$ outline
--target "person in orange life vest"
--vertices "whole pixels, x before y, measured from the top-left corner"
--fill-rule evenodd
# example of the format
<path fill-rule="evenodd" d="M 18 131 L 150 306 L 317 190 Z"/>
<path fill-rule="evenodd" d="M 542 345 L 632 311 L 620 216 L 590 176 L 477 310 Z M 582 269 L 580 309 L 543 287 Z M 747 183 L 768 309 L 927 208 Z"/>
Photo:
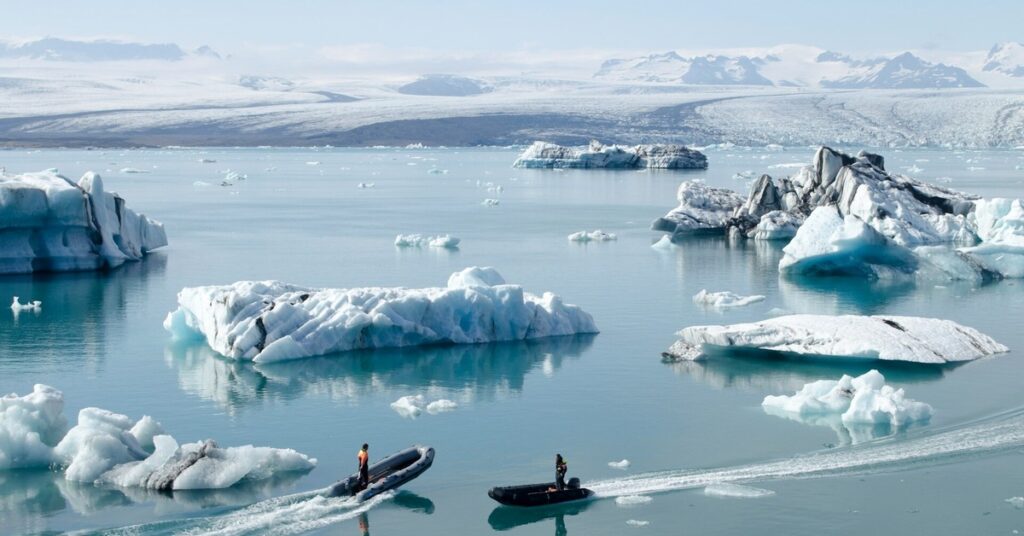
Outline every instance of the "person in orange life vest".
<path fill-rule="evenodd" d="M 359 475 L 358 480 L 358 485 L 360 490 L 365 489 L 369 483 L 368 462 L 369 458 L 368 451 L 368 444 L 364 443 L 357 456 L 359 465 L 358 466 L 358 471 Z"/>

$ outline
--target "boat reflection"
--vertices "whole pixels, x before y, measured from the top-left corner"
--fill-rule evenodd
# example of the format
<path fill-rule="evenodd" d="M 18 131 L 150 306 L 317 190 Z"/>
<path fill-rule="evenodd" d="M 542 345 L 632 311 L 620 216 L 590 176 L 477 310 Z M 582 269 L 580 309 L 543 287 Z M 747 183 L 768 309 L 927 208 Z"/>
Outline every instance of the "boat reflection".
<path fill-rule="evenodd" d="M 454 390 L 470 393 L 475 399 L 492 399 L 502 394 L 521 391 L 527 375 L 535 370 L 546 375 L 554 374 L 566 359 L 580 357 L 590 346 L 596 335 L 578 335 L 522 341 L 469 345 L 434 346 L 368 350 L 268 364 L 255 364 L 223 358 L 203 343 L 173 344 L 165 349 L 166 363 L 178 371 L 179 384 L 185 391 L 215 402 L 232 412 L 247 406 L 274 400 L 293 399 L 314 394 L 336 399 L 353 399 L 369 393 L 388 389 L 431 388 Z"/>
<path fill-rule="evenodd" d="M 554 520 L 556 536 L 564 536 L 568 533 L 564 517 L 577 515 L 588 509 L 595 502 L 591 500 L 585 500 L 553 505 L 529 508 L 508 506 L 497 506 L 488 517 L 488 523 L 494 531 L 507 531 L 525 525 L 541 522 L 550 519 Z"/>
<path fill-rule="evenodd" d="M 435 510 L 435 505 L 429 498 L 423 497 L 414 493 L 402 490 L 398 492 L 391 501 L 386 502 L 382 504 L 382 508 L 386 508 L 390 506 L 397 507 L 408 510 L 415 513 L 421 513 L 425 515 L 432 515 Z M 358 516 L 357 521 L 360 535 L 365 536 L 370 536 L 370 524 L 368 512 L 363 512 Z"/>

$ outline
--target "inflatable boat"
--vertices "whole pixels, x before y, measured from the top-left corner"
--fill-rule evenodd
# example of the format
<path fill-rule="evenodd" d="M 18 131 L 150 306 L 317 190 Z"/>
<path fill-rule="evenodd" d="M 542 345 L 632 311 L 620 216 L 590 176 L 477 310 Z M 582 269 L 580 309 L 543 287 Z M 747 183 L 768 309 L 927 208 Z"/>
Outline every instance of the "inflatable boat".
<path fill-rule="evenodd" d="M 589 498 L 593 493 L 590 489 L 581 488 L 579 478 L 571 478 L 564 489 L 558 492 L 554 483 L 549 483 L 493 488 L 487 493 L 489 497 L 504 505 L 529 507 L 555 504 Z"/>
<path fill-rule="evenodd" d="M 354 496 L 362 501 L 389 490 L 395 489 L 418 477 L 431 467 L 434 457 L 434 449 L 426 446 L 414 446 L 391 455 L 369 466 L 369 483 L 364 489 L 360 489 L 359 484 L 358 472 L 347 478 L 339 481 L 327 489 L 326 497 Z"/>

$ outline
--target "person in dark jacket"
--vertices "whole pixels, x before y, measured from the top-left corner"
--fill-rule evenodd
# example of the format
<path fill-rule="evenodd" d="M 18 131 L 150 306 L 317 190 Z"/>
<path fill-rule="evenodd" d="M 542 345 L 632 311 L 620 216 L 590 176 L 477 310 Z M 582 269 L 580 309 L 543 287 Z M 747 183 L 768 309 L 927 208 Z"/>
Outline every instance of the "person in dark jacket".
<path fill-rule="evenodd" d="M 359 475 L 358 482 L 358 489 L 361 490 L 366 488 L 369 482 L 368 465 L 369 456 L 368 453 L 368 444 L 364 443 L 361 449 L 357 455 L 359 465 L 358 466 L 358 471 Z"/>
<path fill-rule="evenodd" d="M 556 472 L 556 489 L 562 492 L 565 488 L 565 476 L 567 472 L 567 463 L 561 454 L 556 454 L 555 466 Z"/>

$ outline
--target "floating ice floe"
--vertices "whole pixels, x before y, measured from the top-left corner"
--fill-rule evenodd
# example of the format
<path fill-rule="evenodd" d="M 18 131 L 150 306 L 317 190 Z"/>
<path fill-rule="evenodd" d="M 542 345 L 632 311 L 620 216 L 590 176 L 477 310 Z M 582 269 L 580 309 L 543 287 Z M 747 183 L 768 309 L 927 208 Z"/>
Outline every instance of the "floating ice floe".
<path fill-rule="evenodd" d="M 820 358 L 851 358 L 873 360 L 892 360 L 931 364 L 940 364 L 973 360 L 989 355 L 1006 352 L 1008 348 L 976 330 L 948 320 L 917 317 L 889 316 L 869 316 L 787 315 L 758 322 L 729 325 L 687 327 L 676 334 L 681 338 L 664 354 L 667 360 L 691 360 L 705 358 L 709 350 L 741 349 L 791 353 Z"/>
<path fill-rule="evenodd" d="M 482 200 L 481 204 L 485 206 L 498 206 L 501 202 L 497 199 L 489 198 Z"/>
<path fill-rule="evenodd" d="M 707 496 L 727 498 L 761 498 L 774 495 L 775 491 L 731 483 L 715 483 L 709 485 L 704 488 L 704 494 Z"/>
<path fill-rule="evenodd" d="M 857 377 L 843 375 L 838 381 L 824 380 L 808 383 L 792 396 L 766 396 L 761 405 L 767 413 L 813 424 L 816 420 L 837 418 L 845 425 L 883 424 L 898 429 L 911 423 L 930 420 L 933 411 L 930 405 L 907 398 L 903 390 L 886 385 L 884 376 L 875 369 Z"/>
<path fill-rule="evenodd" d="M 568 235 L 568 240 L 574 242 L 584 243 L 593 241 L 598 242 L 612 241 L 617 240 L 617 236 L 612 233 L 606 233 L 601 230 L 596 230 L 591 232 L 581 231 Z"/>
<path fill-rule="evenodd" d="M 429 414 L 434 415 L 441 413 L 455 410 L 459 406 L 456 402 L 446 399 L 440 399 L 432 401 L 428 403 L 423 395 L 408 395 L 400 398 L 390 404 L 391 408 L 403 417 L 414 419 L 418 417 L 425 411 Z"/>
<path fill-rule="evenodd" d="M 358 349 L 521 340 L 598 331 L 591 316 L 576 306 L 563 303 L 560 297 L 550 293 L 539 296 L 524 292 L 521 286 L 507 284 L 494 268 L 471 267 L 451 275 L 446 287 L 417 289 L 395 288 L 312 289 L 273 281 L 242 281 L 230 285 L 185 288 L 178 295 L 179 308 L 167 316 L 163 326 L 176 338 L 203 338 L 214 350 L 230 358 L 264 362 L 313 356 Z"/>
<path fill-rule="evenodd" d="M 130 167 L 125 167 L 121 169 L 120 168 L 120 172 L 124 174 L 144 174 L 149 173 L 149 171 Z"/>
<path fill-rule="evenodd" d="M 567 147 L 541 141 L 537 141 L 527 148 L 514 163 L 513 167 L 528 168 L 603 168 L 626 169 L 649 168 L 672 169 L 707 169 L 707 160 L 704 154 L 681 145 L 639 145 L 631 147 L 616 145 L 605 145 L 593 140 L 587 148 Z"/>
<path fill-rule="evenodd" d="M 394 243 L 396 247 L 422 247 L 427 246 L 431 247 L 455 249 L 460 244 L 460 239 L 447 234 L 441 235 L 430 235 L 410 234 L 408 235 L 397 235 Z"/>
<path fill-rule="evenodd" d="M 626 470 L 632 463 L 627 459 L 622 459 L 624 460 L 609 462 L 608 466 L 612 468 Z"/>
<path fill-rule="evenodd" d="M 52 171 L 8 176 L 0 170 L 0 274 L 57 271 L 88 270 L 117 267 L 127 261 L 141 259 L 148 251 L 167 245 L 167 239 L 162 225 L 128 209 L 119 195 L 105 191 L 100 175 L 88 172 L 76 183 Z"/>
<path fill-rule="evenodd" d="M 1005 500 L 1005 501 L 1013 506 L 1018 509 L 1024 509 L 1024 497 L 1016 496 L 1017 497 L 1012 497 Z"/>
<path fill-rule="evenodd" d="M 428 170 L 429 175 L 430 174 L 434 174 L 439 175 L 448 173 L 447 169 L 432 168 Z"/>
<path fill-rule="evenodd" d="M 357 188 L 364 189 L 373 188 L 375 187 L 375 183 L 371 182 L 360 182 L 357 184 Z"/>
<path fill-rule="evenodd" d="M 79 413 L 77 425 L 69 430 L 63 413 L 64 399 L 61 391 L 38 383 L 31 393 L 22 397 L 12 394 L 0 398 L 0 469 L 59 467 L 67 480 L 125 487 L 138 487 L 160 490 L 217 489 L 230 487 L 243 481 L 263 480 L 285 473 L 310 471 L 317 461 L 293 450 L 250 446 L 220 448 L 212 440 L 180 445 L 151 418 L 145 417 L 137 422 L 126 416 L 96 408 L 84 408 Z"/>
<path fill-rule="evenodd" d="M 704 288 L 693 297 L 693 303 L 718 309 L 740 307 L 745 306 L 766 300 L 764 295 L 758 295 L 742 296 L 729 291 L 713 292 L 709 292 Z"/>
<path fill-rule="evenodd" d="M 616 497 L 615 500 L 616 504 L 620 506 L 633 506 L 650 503 L 653 499 L 651 497 L 644 495 L 625 495 Z"/>
<path fill-rule="evenodd" d="M 649 521 L 643 520 L 630 519 L 626 521 L 626 524 L 632 526 L 637 527 L 641 527 L 649 525 Z"/>
<path fill-rule="evenodd" d="M 197 160 L 200 163 L 208 164 L 217 162 L 218 161 L 214 159 L 202 158 L 201 158 Z"/>
<path fill-rule="evenodd" d="M 20 303 L 20 300 L 18 296 L 14 296 L 10 309 L 16 313 L 24 311 L 32 311 L 36 312 L 41 311 L 42 302 L 38 300 L 28 301 L 24 304 Z"/>

